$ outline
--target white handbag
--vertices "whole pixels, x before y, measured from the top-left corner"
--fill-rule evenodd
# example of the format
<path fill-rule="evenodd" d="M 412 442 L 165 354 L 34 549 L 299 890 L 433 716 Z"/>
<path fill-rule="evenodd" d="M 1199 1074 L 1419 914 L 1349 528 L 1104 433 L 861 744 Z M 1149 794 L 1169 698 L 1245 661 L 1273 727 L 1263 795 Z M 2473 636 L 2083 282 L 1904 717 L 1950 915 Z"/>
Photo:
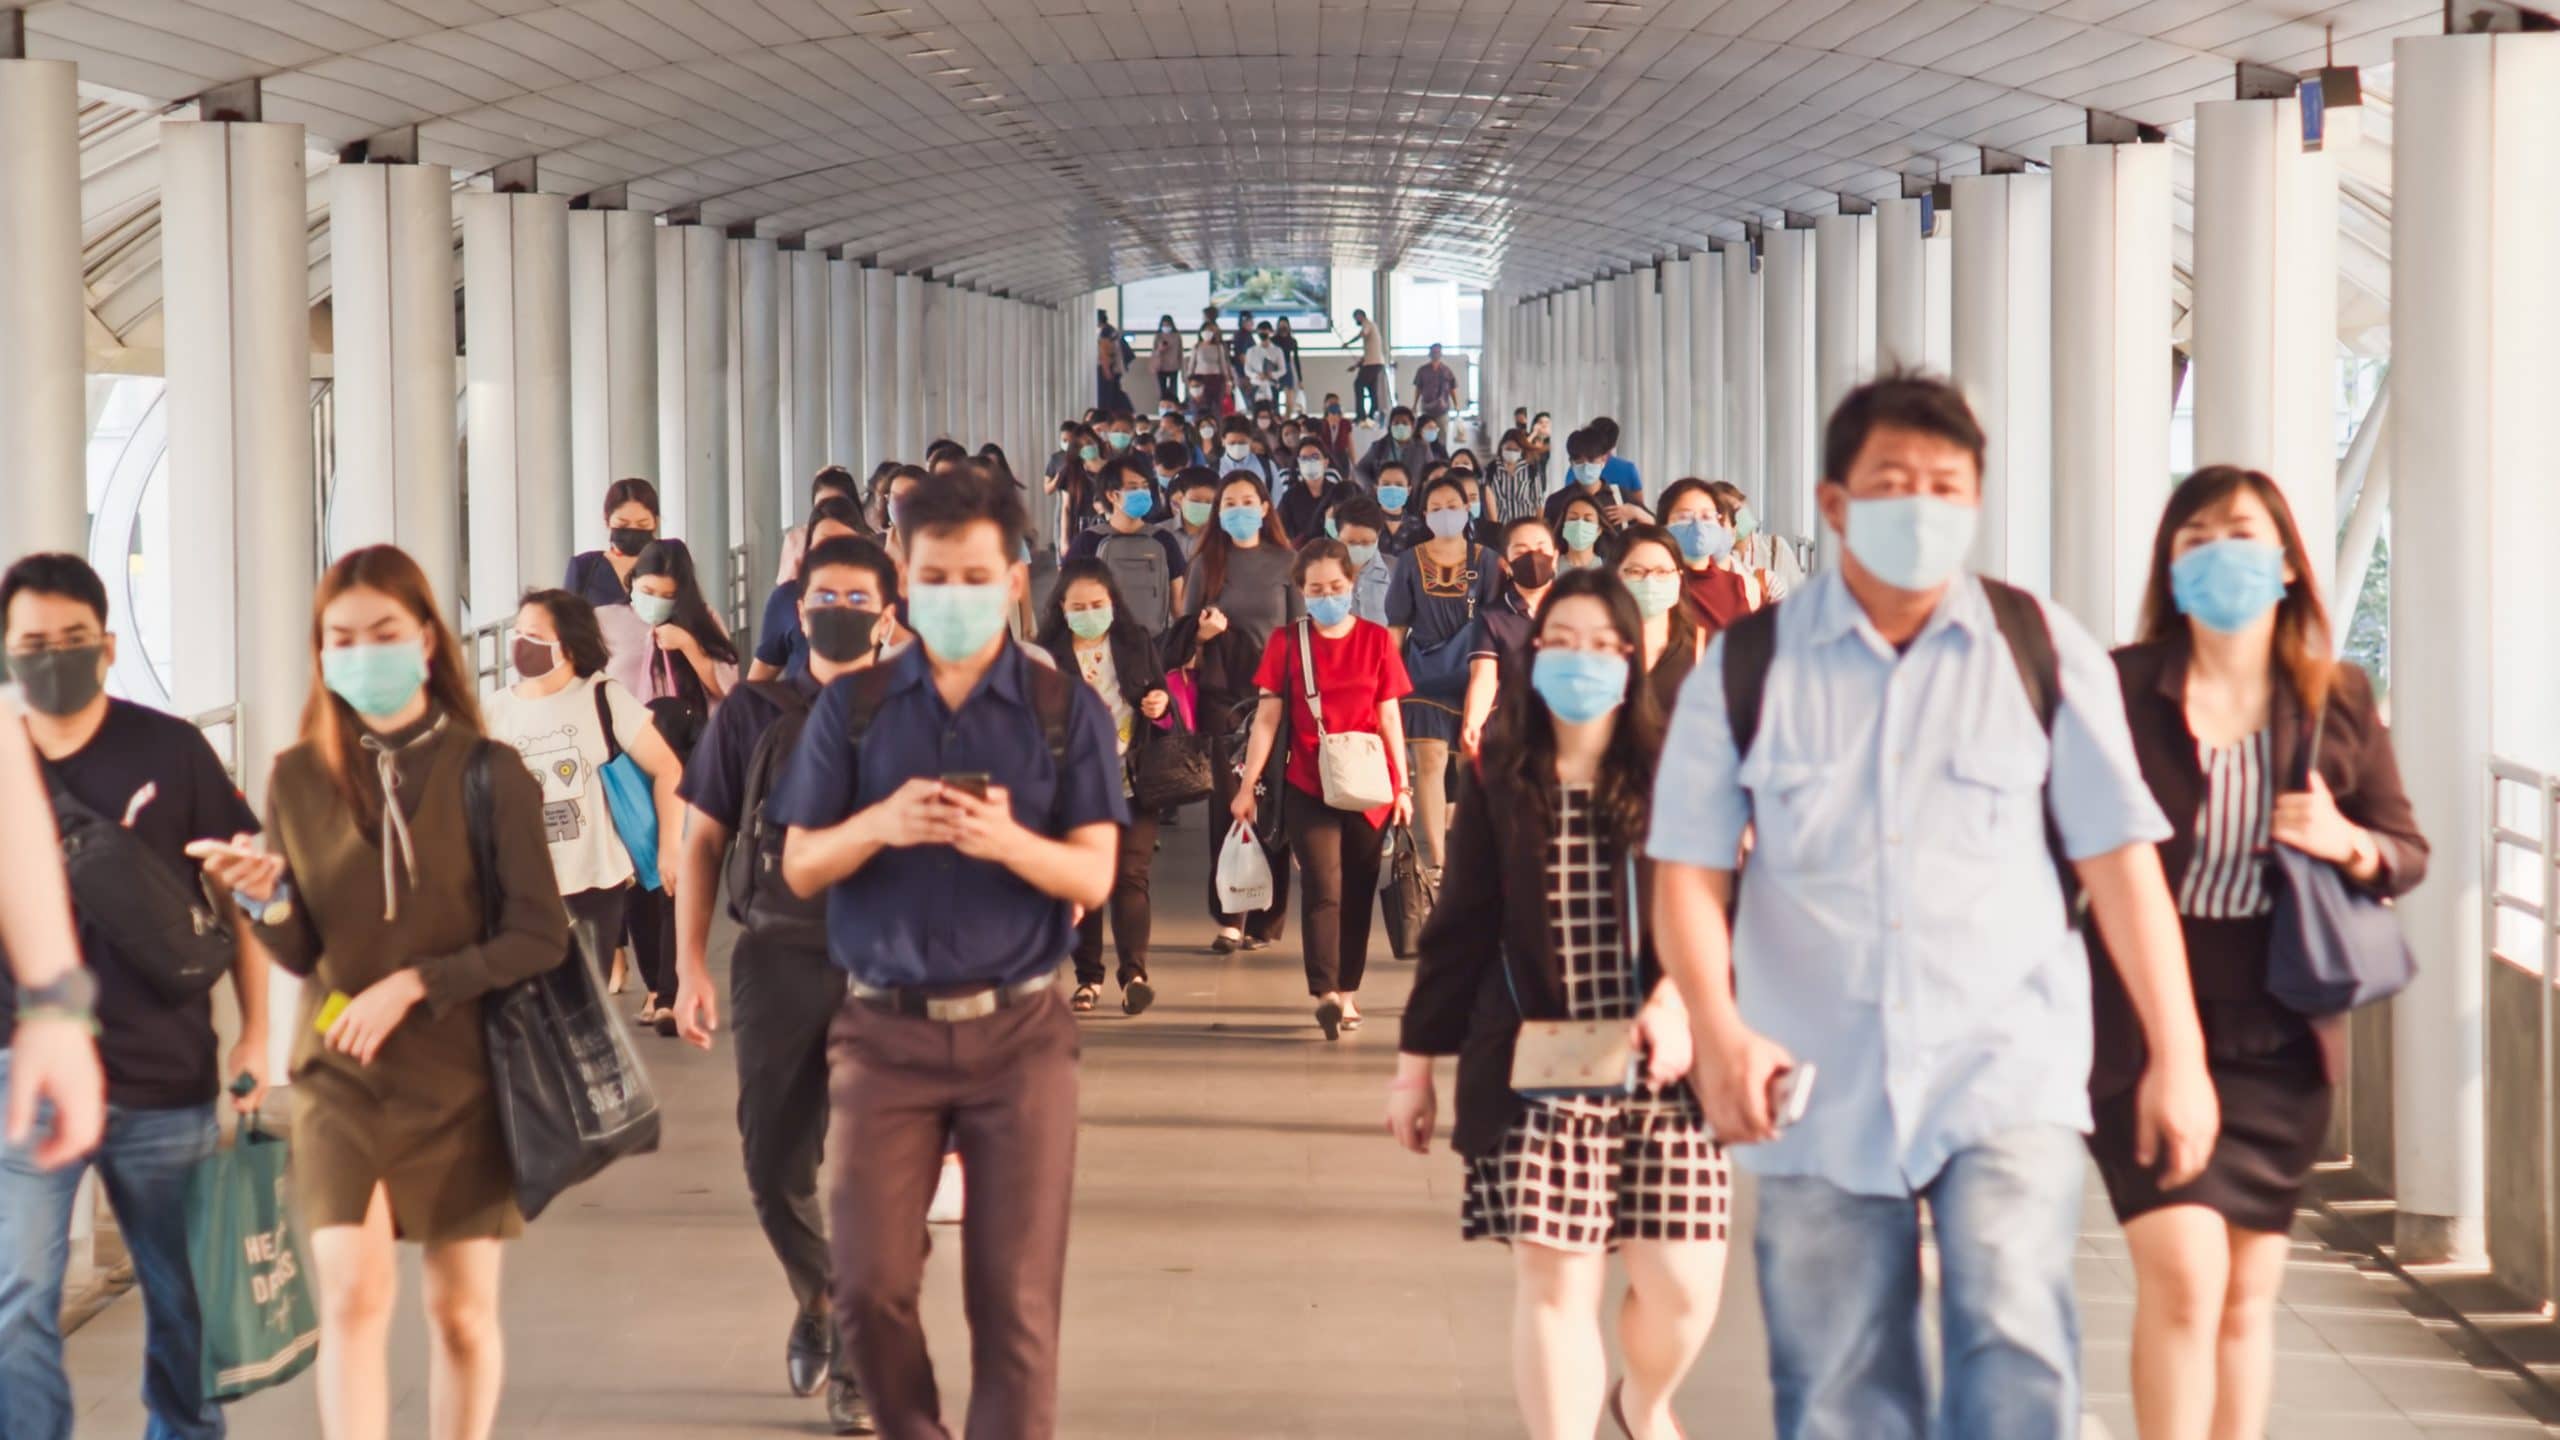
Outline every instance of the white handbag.
<path fill-rule="evenodd" d="M 1312 664 L 1313 622 L 1302 620 L 1298 626 L 1298 643 L 1306 703 L 1318 734 L 1317 761 L 1323 801 L 1333 809 L 1362 812 L 1393 804 L 1397 794 L 1383 739 L 1377 734 L 1365 732 L 1330 734 L 1326 732 Z"/>

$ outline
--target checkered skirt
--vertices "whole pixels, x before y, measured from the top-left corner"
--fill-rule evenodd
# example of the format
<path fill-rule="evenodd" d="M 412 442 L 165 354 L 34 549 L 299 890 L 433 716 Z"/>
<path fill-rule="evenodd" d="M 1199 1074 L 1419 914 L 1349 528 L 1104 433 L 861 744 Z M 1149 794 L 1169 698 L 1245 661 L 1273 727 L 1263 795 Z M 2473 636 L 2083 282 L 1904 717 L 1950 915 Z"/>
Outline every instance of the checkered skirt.
<path fill-rule="evenodd" d="M 1461 1220 L 1466 1239 L 1528 1240 L 1569 1251 L 1603 1251 L 1623 1240 L 1725 1240 L 1728 1229 L 1732 1177 L 1724 1151 L 1708 1135 L 1696 1099 L 1684 1084 L 1619 1100 L 1527 1100 L 1495 1154 L 1470 1161 Z M 1571 1015 L 1575 1019 L 1632 1019 L 1642 1003 L 1641 977 L 1623 941 L 1611 867 L 1604 858 L 1589 786 L 1564 786 L 1557 795 L 1557 824 L 1547 863 L 1549 924 Z"/>

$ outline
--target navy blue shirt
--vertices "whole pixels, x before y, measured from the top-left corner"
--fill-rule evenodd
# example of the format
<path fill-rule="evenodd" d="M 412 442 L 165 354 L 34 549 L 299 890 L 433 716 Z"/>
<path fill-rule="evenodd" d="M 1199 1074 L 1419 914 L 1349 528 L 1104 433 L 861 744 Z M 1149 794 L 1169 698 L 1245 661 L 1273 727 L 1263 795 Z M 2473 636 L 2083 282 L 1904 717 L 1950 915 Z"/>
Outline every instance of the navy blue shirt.
<path fill-rule="evenodd" d="M 911 645 L 886 661 L 888 690 L 857 753 L 847 734 L 854 676 L 841 677 L 822 692 L 768 811 L 780 823 L 807 830 L 832 826 L 886 798 L 910 779 L 981 771 L 1009 792 L 1014 815 L 1028 829 L 1056 839 L 1088 824 L 1129 822 L 1114 724 L 1098 694 L 1073 683 L 1064 767 L 1050 757 L 1028 670 L 1033 663 L 1018 646 L 1007 646 L 957 713 L 944 704 L 922 645 Z M 1018 983 L 1051 972 L 1073 946 L 1069 904 L 1043 894 L 999 864 L 964 857 L 950 846 L 885 849 L 827 893 L 828 946 L 834 963 L 865 983 L 880 987 Z"/>
<path fill-rule="evenodd" d="M 770 593 L 763 609 L 753 654 L 755 659 L 786 670 L 794 664 L 806 665 L 807 645 L 797 610 L 801 595 L 801 582 L 794 580 L 777 584 Z"/>
<path fill-rule="evenodd" d="M 743 826 L 746 778 L 759 742 L 782 713 L 778 706 L 755 686 L 741 684 L 713 709 L 706 732 L 686 761 L 677 796 L 694 809 L 735 833 Z M 809 670 L 805 654 L 792 659 L 777 679 L 814 703 L 822 689 Z"/>
<path fill-rule="evenodd" d="M 598 607 L 630 603 L 630 592 L 615 572 L 604 551 L 597 550 L 578 553 L 569 564 L 562 587 Z"/>

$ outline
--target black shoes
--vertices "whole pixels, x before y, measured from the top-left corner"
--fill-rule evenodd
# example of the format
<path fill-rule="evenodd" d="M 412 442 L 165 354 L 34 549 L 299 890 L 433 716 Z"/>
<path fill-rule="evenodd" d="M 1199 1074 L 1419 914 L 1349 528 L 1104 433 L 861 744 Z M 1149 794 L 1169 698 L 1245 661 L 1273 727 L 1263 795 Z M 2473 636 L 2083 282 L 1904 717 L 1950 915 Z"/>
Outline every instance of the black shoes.
<path fill-rule="evenodd" d="M 793 1323 L 786 1346 L 786 1368 L 789 1387 L 794 1395 L 804 1397 L 814 1395 L 830 1378 L 834 1345 L 833 1328 L 825 1314 L 803 1312 Z"/>
<path fill-rule="evenodd" d="M 1339 999 L 1330 995 L 1321 998 L 1313 1014 L 1327 1041 L 1337 1041 L 1344 1017 L 1344 1011 Z"/>
<path fill-rule="evenodd" d="M 1149 979 L 1142 974 L 1123 980 L 1123 1009 L 1125 1014 L 1133 1017 L 1144 1013 L 1154 1001 L 1155 993 Z"/>
<path fill-rule="evenodd" d="M 828 1385 L 826 1399 L 828 1418 L 834 1434 L 844 1436 L 877 1434 L 877 1424 L 871 1408 L 851 1375 L 837 1375 Z"/>

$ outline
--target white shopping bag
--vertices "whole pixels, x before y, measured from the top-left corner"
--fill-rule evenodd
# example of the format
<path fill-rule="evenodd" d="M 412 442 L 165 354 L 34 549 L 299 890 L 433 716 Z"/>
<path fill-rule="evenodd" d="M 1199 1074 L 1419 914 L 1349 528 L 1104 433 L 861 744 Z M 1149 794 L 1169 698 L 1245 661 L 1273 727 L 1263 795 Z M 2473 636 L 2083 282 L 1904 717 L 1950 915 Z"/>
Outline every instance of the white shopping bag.
<path fill-rule="evenodd" d="M 1269 908 L 1273 901 L 1274 881 L 1268 860 L 1251 827 L 1240 820 L 1231 827 L 1222 850 L 1216 874 L 1217 897 L 1220 908 L 1230 915 L 1241 916 Z"/>

